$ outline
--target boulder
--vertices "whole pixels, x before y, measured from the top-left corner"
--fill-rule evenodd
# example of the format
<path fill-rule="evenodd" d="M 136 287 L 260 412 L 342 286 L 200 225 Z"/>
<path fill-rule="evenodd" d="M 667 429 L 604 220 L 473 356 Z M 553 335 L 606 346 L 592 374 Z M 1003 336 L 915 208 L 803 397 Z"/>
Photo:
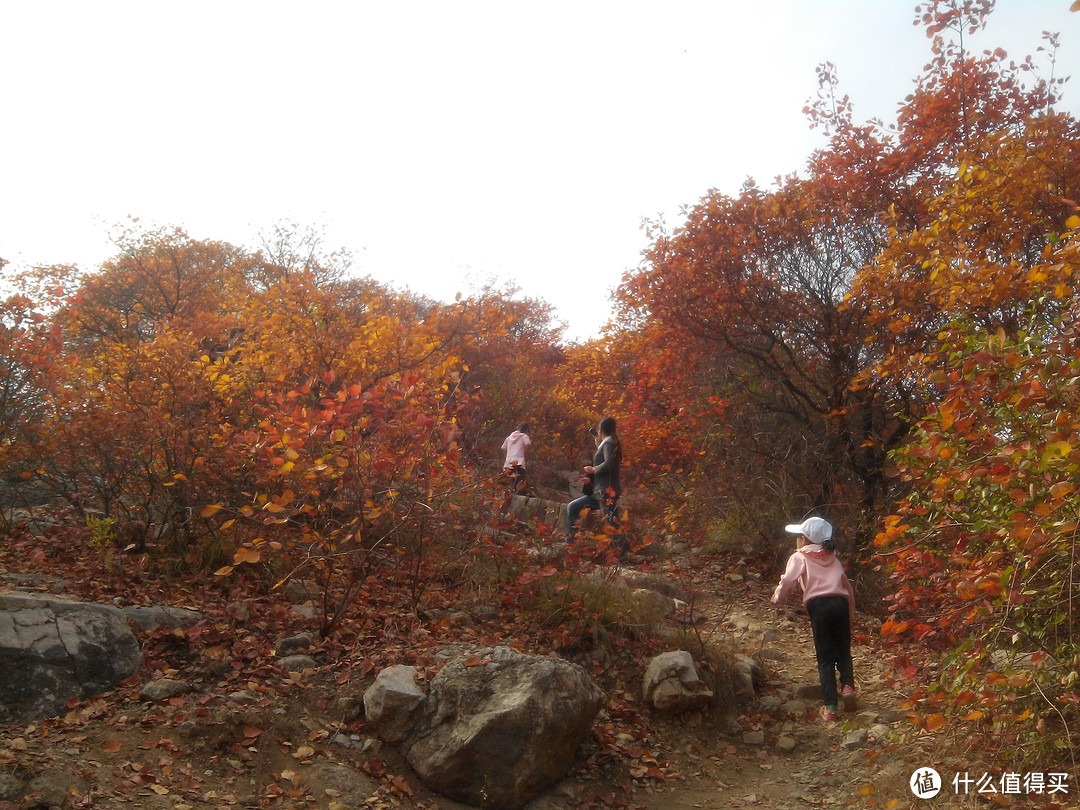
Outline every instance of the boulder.
<path fill-rule="evenodd" d="M 417 671 L 414 666 L 396 665 L 380 670 L 374 683 L 364 694 L 363 699 L 366 718 L 374 727 L 381 738 L 393 745 L 404 740 L 413 724 L 413 716 L 426 694 L 415 682 Z"/>
<path fill-rule="evenodd" d="M 121 611 L 112 605 L 99 605 L 28 594 L 0 594 L 0 723 L 29 722 L 64 713 L 68 699 L 87 697 L 110 689 L 139 670 L 142 660 L 139 644 Z"/>
<path fill-rule="evenodd" d="M 476 806 L 518 809 L 550 785 L 564 777 L 603 702 L 603 695 L 583 668 L 558 658 L 525 655 L 505 647 L 494 647 L 458 658 L 445 666 L 433 680 L 413 728 L 402 747 L 407 759 L 428 788 L 453 800 Z"/>
<path fill-rule="evenodd" d="M 643 680 L 643 696 L 647 703 L 660 711 L 676 713 L 703 709 L 711 703 L 714 696 L 712 691 L 707 689 L 697 674 L 692 657 L 688 651 L 674 651 L 661 654 L 652 659 L 646 670 Z"/>
<path fill-rule="evenodd" d="M 544 523 L 554 528 L 556 533 L 565 534 L 566 530 L 566 503 L 521 495 L 512 495 L 508 505 L 508 512 L 519 520 L 529 523 L 535 521 Z"/>
<path fill-rule="evenodd" d="M 125 618 L 141 632 L 151 632 L 159 627 L 172 627 L 187 628 L 203 621 L 207 621 L 207 617 L 195 611 L 184 608 L 175 608 L 159 605 L 149 606 L 128 606 L 121 608 Z"/>

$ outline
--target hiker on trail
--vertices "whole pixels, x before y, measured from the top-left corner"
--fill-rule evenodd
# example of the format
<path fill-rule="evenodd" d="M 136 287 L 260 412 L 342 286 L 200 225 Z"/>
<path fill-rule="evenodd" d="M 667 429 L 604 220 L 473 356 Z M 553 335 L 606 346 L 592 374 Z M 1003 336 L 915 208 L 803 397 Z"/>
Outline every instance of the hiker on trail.
<path fill-rule="evenodd" d="M 581 490 L 583 496 L 592 496 L 594 491 L 591 477 L 583 473 L 580 479 L 582 485 Z M 588 429 L 588 433 L 593 441 L 593 453 L 598 448 L 601 442 L 598 430 L 595 426 Z"/>
<path fill-rule="evenodd" d="M 616 420 L 609 416 L 601 420 L 597 428 L 597 436 L 599 440 L 592 465 L 583 466 L 583 472 L 591 480 L 592 491 L 571 502 L 567 508 L 568 541 L 574 538 L 582 512 L 587 509 L 600 509 L 604 515 L 606 524 L 618 528 L 618 501 L 621 494 L 620 472 L 622 455 L 621 443 L 617 434 Z M 612 544 L 618 549 L 620 560 L 625 556 L 625 539 L 616 533 Z"/>
<path fill-rule="evenodd" d="M 511 488 L 516 493 L 522 492 L 525 487 L 526 454 L 532 443 L 527 431 L 529 426 L 527 422 L 521 424 L 505 438 L 501 447 L 506 452 L 503 470 L 509 473 Z"/>
<path fill-rule="evenodd" d="M 772 597 L 772 602 L 780 606 L 790 598 L 797 583 L 801 586 L 804 604 L 809 614 L 824 702 L 820 715 L 827 721 L 836 721 L 838 701 L 837 670 L 846 707 L 854 703 L 855 695 L 851 646 L 851 633 L 854 622 L 854 594 L 842 564 L 833 550 L 832 536 L 833 526 L 821 517 L 809 517 L 800 524 L 786 525 L 785 531 L 800 535 L 796 541 L 797 549 L 788 559 L 785 571 Z"/>

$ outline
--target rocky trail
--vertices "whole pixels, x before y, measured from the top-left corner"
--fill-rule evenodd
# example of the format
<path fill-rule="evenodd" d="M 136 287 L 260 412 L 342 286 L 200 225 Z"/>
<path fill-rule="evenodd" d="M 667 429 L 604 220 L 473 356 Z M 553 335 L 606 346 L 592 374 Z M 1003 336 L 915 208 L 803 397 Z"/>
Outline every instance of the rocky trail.
<path fill-rule="evenodd" d="M 688 732 L 682 744 L 672 739 L 673 755 L 681 762 L 683 780 L 665 783 L 662 790 L 637 796 L 635 801 L 649 810 L 742 807 L 799 808 L 810 807 L 907 807 L 914 801 L 907 781 L 918 766 L 917 752 L 900 743 L 911 727 L 901 704 L 903 697 L 886 684 L 887 664 L 876 645 L 876 621 L 861 616 L 857 624 L 854 649 L 858 699 L 840 711 L 837 722 L 825 722 L 818 713 L 821 700 L 809 622 L 796 597 L 788 607 L 778 608 L 767 601 L 776 582 L 759 572 L 746 576 L 731 573 L 722 560 L 697 571 L 699 600 L 694 607 L 700 632 L 722 648 L 755 658 L 762 666 L 762 681 L 752 702 L 739 706 L 737 715 L 705 720 Z M 709 580 L 725 587 L 705 587 Z"/>
<path fill-rule="evenodd" d="M 252 637 L 192 639 L 160 632 L 154 639 L 155 677 L 186 678 L 194 690 L 150 703 L 142 691 L 152 674 L 144 673 L 103 696 L 73 703 L 67 716 L 38 723 L 0 726 L 0 810 L 47 808 L 312 808 L 397 807 L 458 810 L 464 806 L 428 792 L 393 749 L 365 733 L 352 706 L 367 684 L 345 678 L 345 650 L 330 650 L 316 669 L 288 672 L 275 667 L 254 647 L 245 651 L 250 663 L 226 665 L 241 658 Z M 590 742 L 570 776 L 529 804 L 529 810 L 577 807 L 619 807 L 631 810 L 743 807 L 906 807 L 914 804 L 907 780 L 920 765 L 918 749 L 902 741 L 911 731 L 897 693 L 888 688 L 874 621 L 861 618 L 854 652 L 859 704 L 830 724 L 818 716 L 820 697 L 808 620 L 798 604 L 780 610 L 768 602 L 775 573 L 729 557 L 688 553 L 681 558 L 645 559 L 604 576 L 674 580 L 693 600 L 671 633 L 697 658 L 705 646 L 729 656 L 752 656 L 759 664 L 754 698 L 728 707 L 671 717 L 647 710 L 640 701 L 640 672 L 627 671 L 601 722 L 610 732 L 610 743 Z M 4 579 L 14 587 L 57 589 L 50 576 L 13 574 L 10 555 Z M 614 717 L 621 705 L 627 716 Z"/>

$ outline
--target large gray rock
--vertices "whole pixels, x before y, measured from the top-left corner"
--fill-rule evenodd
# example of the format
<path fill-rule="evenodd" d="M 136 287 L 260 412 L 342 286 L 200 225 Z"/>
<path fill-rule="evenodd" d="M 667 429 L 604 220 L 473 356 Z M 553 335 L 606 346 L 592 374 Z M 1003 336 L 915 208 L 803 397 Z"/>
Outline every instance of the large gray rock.
<path fill-rule="evenodd" d="M 402 747 L 409 762 L 430 789 L 447 797 L 470 805 L 511 809 L 522 807 L 542 790 L 565 776 L 604 699 L 583 668 L 562 659 L 524 655 L 503 646 L 481 650 L 448 663 L 431 683 L 415 725 Z"/>
<path fill-rule="evenodd" d="M 547 524 L 552 527 L 556 533 L 566 534 L 567 503 L 520 495 L 512 495 L 507 509 L 510 514 L 522 521 L 529 522 L 535 521 Z"/>
<path fill-rule="evenodd" d="M 14 593 L 0 595 L 0 723 L 27 722 L 64 713 L 68 699 L 85 697 L 108 690 L 137 671 L 143 664 L 139 644 L 121 611 L 113 606 L 92 604 L 35 595 Z"/>
<path fill-rule="evenodd" d="M 643 696 L 646 702 L 660 711 L 676 713 L 703 709 L 712 702 L 714 695 L 699 678 L 690 653 L 686 651 L 674 651 L 663 653 L 653 658 L 646 670 L 643 680 Z"/>
<path fill-rule="evenodd" d="M 415 713 L 426 694 L 415 682 L 417 671 L 415 667 L 395 664 L 379 672 L 374 683 L 364 694 L 363 699 L 366 718 L 383 740 L 396 745 L 404 740 L 413 724 Z"/>
<path fill-rule="evenodd" d="M 122 609 L 123 614 L 127 620 L 139 630 L 143 632 L 151 632 L 159 627 L 174 627 L 187 628 L 203 621 L 207 621 L 207 617 L 193 610 L 182 608 L 176 608 L 160 605 L 148 606 L 127 606 Z"/>

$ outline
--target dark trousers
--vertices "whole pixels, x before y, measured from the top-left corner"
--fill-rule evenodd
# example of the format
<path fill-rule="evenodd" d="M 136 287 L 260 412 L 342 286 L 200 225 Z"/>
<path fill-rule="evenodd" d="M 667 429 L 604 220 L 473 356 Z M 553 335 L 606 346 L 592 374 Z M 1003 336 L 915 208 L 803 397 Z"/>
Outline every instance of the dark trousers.
<path fill-rule="evenodd" d="M 590 495 L 585 495 L 569 503 L 567 509 L 568 540 L 572 540 L 575 536 L 582 513 L 585 509 L 594 510 L 601 510 L 606 525 L 613 527 L 612 546 L 618 551 L 618 558 L 621 562 L 625 557 L 629 545 L 619 531 L 618 506 L 618 498 L 605 497 L 602 501 Z"/>
<path fill-rule="evenodd" d="M 806 605 L 810 618 L 820 681 L 822 686 L 825 705 L 834 707 L 838 705 L 837 671 L 842 686 L 854 686 L 849 605 L 845 596 L 824 596 L 812 599 Z"/>

